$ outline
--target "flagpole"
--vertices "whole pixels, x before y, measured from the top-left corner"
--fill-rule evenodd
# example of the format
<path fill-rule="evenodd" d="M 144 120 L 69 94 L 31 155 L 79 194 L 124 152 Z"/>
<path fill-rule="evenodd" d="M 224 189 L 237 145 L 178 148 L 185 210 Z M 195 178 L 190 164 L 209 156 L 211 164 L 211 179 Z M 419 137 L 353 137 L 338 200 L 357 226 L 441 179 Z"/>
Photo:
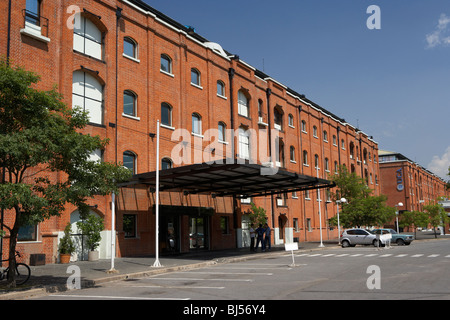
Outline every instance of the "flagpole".
<path fill-rule="evenodd" d="M 155 220 L 156 218 L 155 227 L 155 256 L 156 258 L 153 267 L 162 267 L 159 260 L 159 153 L 160 145 L 159 147 L 160 137 L 160 123 L 158 119 L 157 122 L 157 136 L 156 159 L 156 185 L 155 208 L 155 216 L 156 214 Z"/>

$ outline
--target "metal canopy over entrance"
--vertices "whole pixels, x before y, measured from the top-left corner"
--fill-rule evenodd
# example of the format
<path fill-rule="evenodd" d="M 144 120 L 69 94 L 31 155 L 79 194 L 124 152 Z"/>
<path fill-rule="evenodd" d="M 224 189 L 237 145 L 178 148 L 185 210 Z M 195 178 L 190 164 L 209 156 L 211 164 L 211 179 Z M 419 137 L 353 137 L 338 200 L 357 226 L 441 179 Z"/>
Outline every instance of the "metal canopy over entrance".
<path fill-rule="evenodd" d="M 184 194 L 210 194 L 214 197 L 234 196 L 241 198 L 264 196 L 297 191 L 334 187 L 335 183 L 328 180 L 313 177 L 287 171 L 283 169 L 274 170 L 273 174 L 262 173 L 272 168 L 256 164 L 240 164 L 235 162 L 230 164 L 208 164 L 204 163 L 184 166 L 163 170 L 159 172 L 159 192 L 174 191 L 184 192 Z M 120 184 L 119 187 L 128 187 L 149 188 L 152 192 L 156 183 L 156 171 L 134 175 L 130 181 Z"/>

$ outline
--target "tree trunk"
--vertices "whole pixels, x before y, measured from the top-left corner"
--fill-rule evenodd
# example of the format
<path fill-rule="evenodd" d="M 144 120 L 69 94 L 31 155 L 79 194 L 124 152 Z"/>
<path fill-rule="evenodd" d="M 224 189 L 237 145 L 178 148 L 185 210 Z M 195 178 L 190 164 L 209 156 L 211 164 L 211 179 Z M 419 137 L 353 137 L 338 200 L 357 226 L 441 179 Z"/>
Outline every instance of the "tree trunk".
<path fill-rule="evenodd" d="M 19 228 L 20 213 L 18 209 L 16 209 L 16 219 L 13 227 L 10 232 L 9 251 L 9 268 L 10 272 L 8 273 L 7 284 L 8 282 L 8 287 L 13 288 L 17 287 L 16 286 L 16 281 L 15 276 L 16 276 L 14 271 L 16 268 L 16 258 L 15 260 L 16 249 L 17 239 Z"/>

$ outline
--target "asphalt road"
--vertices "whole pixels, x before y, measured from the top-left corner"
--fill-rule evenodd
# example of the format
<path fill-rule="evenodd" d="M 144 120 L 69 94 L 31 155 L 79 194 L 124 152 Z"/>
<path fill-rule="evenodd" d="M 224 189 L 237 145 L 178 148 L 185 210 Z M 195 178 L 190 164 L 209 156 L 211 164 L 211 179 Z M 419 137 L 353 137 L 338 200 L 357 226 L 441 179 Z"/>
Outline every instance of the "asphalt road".
<path fill-rule="evenodd" d="M 194 309 L 201 306 L 194 300 L 212 300 L 227 301 L 245 300 L 247 309 L 230 309 L 226 306 L 221 309 L 215 310 L 216 314 L 223 312 L 258 312 L 257 304 L 247 305 L 252 301 L 277 300 L 400 300 L 415 299 L 450 300 L 450 241 L 417 241 L 408 246 L 394 246 L 380 249 L 369 246 L 363 247 L 328 249 L 306 253 L 294 253 L 295 266 L 290 252 L 266 259 L 259 259 L 213 266 L 189 271 L 168 273 L 150 277 L 109 283 L 93 288 L 72 291 L 40 297 L 39 300 L 174 300 L 181 301 L 184 312 L 213 312 L 213 309 Z"/>

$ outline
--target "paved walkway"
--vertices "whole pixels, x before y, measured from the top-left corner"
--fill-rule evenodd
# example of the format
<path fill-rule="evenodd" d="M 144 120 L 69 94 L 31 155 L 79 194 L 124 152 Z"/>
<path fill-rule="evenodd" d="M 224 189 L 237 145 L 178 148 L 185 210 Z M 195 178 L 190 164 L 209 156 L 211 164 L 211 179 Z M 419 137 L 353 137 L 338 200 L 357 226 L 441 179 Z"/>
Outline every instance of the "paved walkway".
<path fill-rule="evenodd" d="M 26 284 L 13 290 L 6 289 L 4 280 L 0 286 L 0 300 L 8 300 L 25 299 L 29 297 L 42 295 L 47 293 L 67 290 L 67 279 L 74 274 L 74 270 L 68 267 L 77 266 L 81 277 L 81 287 L 85 288 L 106 282 L 142 277 L 163 273 L 198 268 L 219 263 L 227 263 L 262 258 L 271 255 L 285 254 L 285 246 L 281 246 L 272 246 L 271 252 L 263 252 L 251 253 L 248 248 L 213 251 L 208 251 L 160 256 L 159 260 L 162 267 L 153 267 L 155 256 L 118 258 L 114 259 L 114 268 L 116 272 L 111 272 L 111 259 L 106 259 L 93 262 L 85 261 L 79 261 L 68 264 L 50 264 L 42 266 L 31 266 L 31 278 Z M 323 241 L 324 247 L 319 247 L 319 242 L 304 242 L 299 244 L 299 252 L 306 252 L 325 249 L 338 248 L 338 240 Z M 418 233 L 416 241 L 428 239 L 434 239 L 434 234 Z M 438 238 L 450 238 L 449 236 L 438 236 Z"/>

